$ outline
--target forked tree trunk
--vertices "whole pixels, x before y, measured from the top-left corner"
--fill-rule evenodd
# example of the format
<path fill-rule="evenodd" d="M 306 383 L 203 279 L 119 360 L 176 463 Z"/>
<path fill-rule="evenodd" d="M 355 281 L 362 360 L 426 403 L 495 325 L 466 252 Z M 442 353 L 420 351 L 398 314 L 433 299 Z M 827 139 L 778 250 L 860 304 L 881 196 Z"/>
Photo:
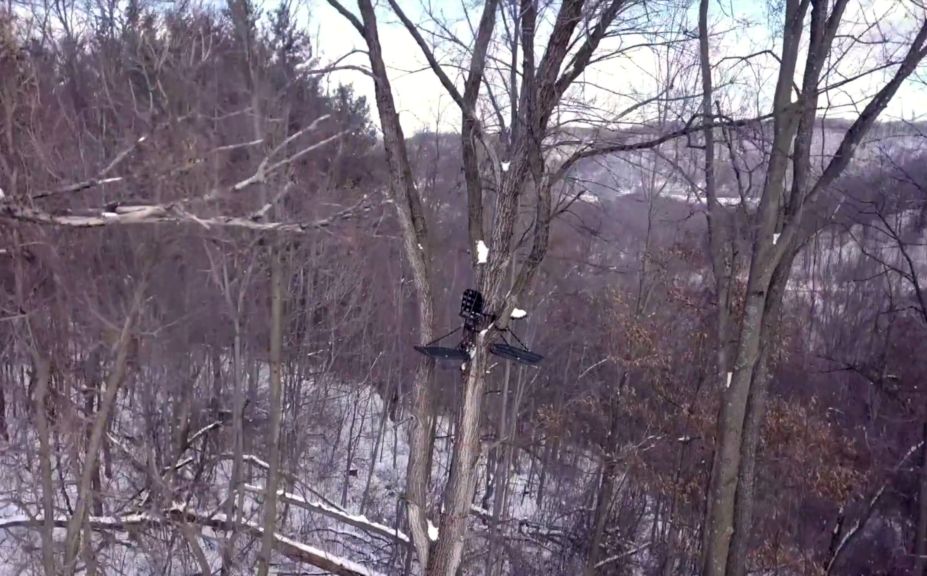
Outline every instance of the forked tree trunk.
<path fill-rule="evenodd" d="M 523 0 L 519 7 L 523 74 L 514 131 L 513 156 L 507 161 L 492 217 L 489 262 L 479 262 L 474 251 L 473 255 L 478 288 L 483 295 L 487 310 L 497 315 L 496 327 L 505 328 L 512 305 L 531 285 L 547 249 L 551 212 L 551 187 L 556 179 L 547 177 L 542 146 L 551 116 L 561 97 L 592 61 L 597 48 L 626 2 L 622 0 L 609 0 L 592 8 L 581 0 L 568 0 L 559 5 L 542 59 L 537 61 L 534 54 L 539 3 L 534 0 Z M 452 467 L 445 495 L 440 534 L 432 558 L 423 509 L 428 470 L 422 466 L 431 416 L 428 398 L 433 362 L 422 362 L 416 374 L 416 417 L 412 427 L 412 447 L 407 479 L 409 523 L 419 561 L 432 575 L 453 576 L 460 566 L 471 501 L 476 482 L 474 472 L 480 451 L 478 432 L 486 377 L 485 370 L 488 343 L 483 333 L 471 344 L 471 360 L 464 376 L 463 405 L 460 409 Z M 382 54 L 375 11 L 370 0 L 358 0 L 360 19 L 336 0 L 327 0 L 365 38 L 390 176 L 390 188 L 397 209 L 404 247 L 412 267 L 419 303 L 420 339 L 430 341 L 432 330 L 432 290 L 427 261 L 429 246 L 424 215 L 407 156 L 407 152 Z M 415 25 L 405 15 L 396 1 L 390 0 L 389 4 L 423 52 L 430 67 L 461 109 L 463 130 L 461 144 L 464 151 L 470 240 L 477 244 L 485 241 L 482 217 L 484 184 L 475 150 L 481 128 L 475 114 L 498 10 L 498 0 L 485 1 L 475 36 L 463 93 L 459 92 L 438 61 Z M 533 184 L 537 196 L 530 251 L 510 291 L 503 293 L 501 285 L 517 244 L 515 237 L 521 202 Z"/>
<path fill-rule="evenodd" d="M 891 78 L 868 103 L 847 131 L 819 178 L 812 183 L 810 161 L 812 139 L 822 72 L 848 0 L 838 0 L 834 3 L 787 0 L 778 77 L 774 100 L 773 142 L 756 219 L 745 303 L 730 386 L 722 392 L 722 405 L 718 425 L 718 445 L 713 470 L 705 528 L 703 573 L 707 576 L 727 576 L 729 566 L 740 574 L 745 553 L 730 556 L 732 536 L 741 528 L 736 523 L 751 512 L 739 513 L 737 509 L 752 499 L 748 489 L 738 505 L 737 495 L 742 475 L 743 455 L 750 455 L 754 447 L 745 445 L 748 403 L 757 390 L 754 379 L 769 328 L 773 275 L 783 274 L 782 282 L 787 282 L 794 253 L 815 230 L 814 211 L 806 208 L 843 173 L 853 156 L 855 150 L 903 82 L 927 55 L 927 21 L 923 22 L 907 53 Z M 807 11 L 811 8 L 810 30 L 799 98 L 793 102 L 792 96 Z M 792 171 L 791 192 L 786 196 L 786 177 Z M 761 418 L 762 414 L 754 413 L 750 419 Z"/>
<path fill-rule="evenodd" d="M 109 419 L 114 409 L 118 392 L 125 379 L 131 331 L 140 308 L 147 283 L 147 271 L 137 287 L 129 310 L 123 323 L 116 347 L 116 359 L 106 382 L 95 418 L 92 425 L 77 491 L 77 501 L 72 515 L 68 520 L 65 538 L 65 553 L 63 573 L 67 575 L 74 575 L 85 520 L 92 501 L 92 484 Z"/>
<path fill-rule="evenodd" d="M 769 301 L 764 320 L 765 325 L 761 356 L 756 367 L 744 422 L 744 437 L 741 454 L 741 467 L 735 503 L 735 526 L 727 562 L 727 572 L 729 576 L 746 576 L 747 558 L 754 519 L 755 483 L 756 459 L 766 408 L 773 359 L 771 353 L 778 338 L 779 318 L 788 275 L 782 271 L 786 268 L 779 267 L 770 286 Z"/>

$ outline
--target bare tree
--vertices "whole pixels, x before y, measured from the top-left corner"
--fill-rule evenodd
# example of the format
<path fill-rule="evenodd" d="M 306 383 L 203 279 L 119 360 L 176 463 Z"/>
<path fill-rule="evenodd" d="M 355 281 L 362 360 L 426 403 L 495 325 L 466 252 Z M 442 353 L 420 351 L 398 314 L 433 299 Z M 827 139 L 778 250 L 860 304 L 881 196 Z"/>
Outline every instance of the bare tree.
<path fill-rule="evenodd" d="M 564 176 L 545 161 L 545 144 L 557 128 L 550 121 L 567 91 L 596 58 L 600 43 L 611 34 L 613 24 L 634 4 L 618 0 L 601 2 L 568 1 L 556 6 L 553 26 L 540 59 L 536 55 L 541 5 L 532 1 L 504 7 L 496 1 L 484 2 L 465 65 L 466 74 L 461 91 L 435 56 L 431 46 L 396 1 L 389 5 L 421 50 L 425 60 L 461 111 L 461 146 L 468 203 L 468 224 L 471 257 L 476 285 L 484 298 L 490 318 L 480 331 L 465 335 L 465 344 L 471 354 L 463 376 L 462 406 L 458 409 L 452 467 L 448 477 L 437 541 L 432 550 L 421 511 L 424 507 L 420 488 L 428 474 L 418 461 L 409 465 L 407 496 L 410 501 L 410 522 L 420 564 L 428 574 L 454 574 L 460 565 L 466 539 L 471 503 L 476 486 L 476 468 L 481 453 L 479 435 L 491 329 L 505 330 L 511 310 L 529 288 L 547 251 L 552 214 L 552 189 Z M 403 227 L 406 253 L 414 269 L 420 304 L 420 339 L 429 342 L 433 287 L 428 278 L 426 263 L 433 257 L 425 233 L 425 224 L 407 160 L 408 156 L 390 87 L 372 4 L 359 0 L 360 19 L 337 0 L 329 2 L 360 32 L 367 46 L 396 201 Z M 512 124 L 504 130 L 507 140 L 498 152 L 478 114 L 492 44 L 499 17 L 510 10 L 516 35 L 509 30 L 510 61 L 507 77 L 521 79 L 509 85 Z M 518 209 L 528 194 L 533 193 L 534 212 L 531 217 L 528 254 L 509 289 L 503 281 L 518 246 L 516 232 L 522 224 Z M 422 398 L 428 381 L 416 378 L 418 426 L 430 421 Z M 484 189 L 489 185 L 498 188 L 487 231 Z M 413 431 L 413 453 L 426 442 Z M 486 247 L 488 255 L 484 261 L 479 252 Z M 491 89 L 486 96 L 493 101 Z"/>
<path fill-rule="evenodd" d="M 783 292 L 794 258 L 802 244 L 814 233 L 824 193 L 845 171 L 855 151 L 896 92 L 927 55 L 927 21 L 923 20 L 889 79 L 856 117 L 820 176 L 812 171 L 812 142 L 818 111 L 819 96 L 826 88 L 828 62 L 848 3 L 792 2 L 785 4 L 781 54 L 773 108 L 773 140 L 755 224 L 743 316 L 735 329 L 738 333 L 730 376 L 726 375 L 718 431 L 719 441 L 712 477 L 711 496 L 707 515 L 704 573 L 714 575 L 746 573 L 746 545 L 752 520 L 754 460 L 768 377 L 767 354 L 773 340 Z M 803 71 L 797 98 L 793 98 L 796 71 L 801 60 Z M 702 56 L 706 58 L 707 26 L 702 16 Z M 807 48 L 801 43 L 810 7 Z M 730 337 L 721 334 L 719 346 L 723 348 Z M 715 281 L 724 282 L 723 267 Z M 703 81 L 707 92 L 711 87 L 710 80 Z M 707 101 L 702 111 L 711 113 Z M 710 69 L 703 64 L 703 74 Z"/>

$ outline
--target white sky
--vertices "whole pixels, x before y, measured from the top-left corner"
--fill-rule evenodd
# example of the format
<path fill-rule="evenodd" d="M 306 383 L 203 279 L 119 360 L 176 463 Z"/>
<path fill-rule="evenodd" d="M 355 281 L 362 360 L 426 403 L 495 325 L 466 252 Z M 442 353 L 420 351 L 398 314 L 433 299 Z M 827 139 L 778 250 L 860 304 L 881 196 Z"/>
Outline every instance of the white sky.
<path fill-rule="evenodd" d="M 380 9 L 380 36 L 403 126 L 408 134 L 424 129 L 452 130 L 459 125 L 459 112 L 427 65 L 417 45 L 387 9 Z M 667 69 L 665 56 L 641 48 L 628 57 L 601 63 L 588 71 L 584 78 L 601 88 L 589 88 L 586 97 L 592 98 L 605 116 L 620 110 L 636 100 L 629 92 L 652 95 L 666 78 Z M 745 55 L 774 46 L 777 35 L 769 25 L 770 19 L 762 3 L 749 0 L 720 0 L 711 6 L 713 29 L 720 33 L 712 41 L 712 60 Z M 768 98 L 775 84 L 775 70 L 769 57 L 759 57 L 750 68 L 727 61 L 727 65 L 718 67 L 715 84 L 731 81 L 737 84 L 721 96 L 726 109 L 746 115 L 768 111 Z M 324 0 L 309 0 L 309 25 L 315 39 L 316 52 L 325 64 L 349 52 L 364 47 L 360 35 Z M 873 36 L 883 31 L 911 30 L 925 14 L 909 0 L 862 0 L 847 11 L 844 30 L 860 30 L 877 23 L 868 33 Z M 927 75 L 921 70 L 920 81 L 909 82 L 896 96 L 882 118 L 918 118 L 927 111 L 927 95 L 923 80 Z M 885 78 L 878 74 L 830 94 L 834 108 L 828 116 L 854 116 L 854 109 L 848 103 L 874 91 Z M 356 92 L 366 96 L 375 118 L 372 79 L 360 73 L 344 71 L 333 74 L 328 82 L 352 84 Z M 885 47 L 858 46 L 842 61 L 840 69 L 849 74 L 867 60 L 872 62 L 885 57 Z M 430 0 L 430 6 L 456 23 L 454 30 L 467 41 L 467 27 L 462 18 L 462 0 Z M 413 21 L 423 21 L 422 0 L 399 0 Z M 696 28 L 696 16 L 694 8 L 676 15 L 692 30 Z M 679 63 L 669 66 L 683 69 L 690 86 L 698 80 L 697 69 Z M 367 67 L 366 54 L 355 54 L 349 61 L 353 64 Z M 357 9 L 354 0 L 342 0 L 349 9 Z M 447 69 L 452 80 L 459 77 L 453 69 Z M 475 12 L 470 18 L 478 21 L 479 14 Z"/>
<path fill-rule="evenodd" d="M 438 123 L 446 129 L 459 124 L 459 111 L 424 60 L 420 50 L 406 30 L 394 18 L 390 19 L 385 11 L 380 10 L 379 32 L 385 60 L 389 68 L 396 104 L 405 129 L 409 133 L 423 129 L 434 129 Z M 324 0 L 310 0 L 310 25 L 316 39 L 315 45 L 324 62 L 330 62 L 355 49 L 365 49 L 363 41 L 356 30 Z M 334 84 L 341 83 L 352 84 L 357 94 L 365 95 L 375 117 L 372 79 L 358 72 L 343 71 L 331 75 L 329 81 Z M 356 54 L 350 61 L 365 68 L 369 67 L 366 54 Z M 410 12 L 417 12 L 418 0 L 413 0 L 414 4 L 407 0 L 403 5 Z M 356 13 L 356 3 L 351 0 L 343 0 L 343 4 Z"/>

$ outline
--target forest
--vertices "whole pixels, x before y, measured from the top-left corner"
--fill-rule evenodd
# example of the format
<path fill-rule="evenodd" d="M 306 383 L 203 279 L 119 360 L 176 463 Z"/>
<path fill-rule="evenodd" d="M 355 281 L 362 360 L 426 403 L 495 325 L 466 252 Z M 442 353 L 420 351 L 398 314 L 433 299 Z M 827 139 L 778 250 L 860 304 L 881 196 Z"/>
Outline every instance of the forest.
<path fill-rule="evenodd" d="M 927 317 L 927 5 L 921 0 L 219 0 L 3 0 L 0 9 L 0 576 L 12 575 L 669 576 L 927 576 Z M 428 78 L 443 111 L 409 108 L 410 97 L 430 98 L 408 78 Z"/>

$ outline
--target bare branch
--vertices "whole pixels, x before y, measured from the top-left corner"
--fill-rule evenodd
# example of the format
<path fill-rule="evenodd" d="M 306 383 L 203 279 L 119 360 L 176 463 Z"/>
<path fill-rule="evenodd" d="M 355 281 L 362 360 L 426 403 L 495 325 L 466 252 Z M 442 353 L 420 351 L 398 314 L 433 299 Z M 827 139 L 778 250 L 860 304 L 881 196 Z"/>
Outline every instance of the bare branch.
<path fill-rule="evenodd" d="M 263 222 L 257 217 L 248 218 L 229 216 L 200 217 L 188 211 L 179 203 L 116 206 L 114 211 L 102 211 L 89 215 L 56 214 L 30 207 L 9 205 L 0 207 L 0 219 L 19 222 L 75 228 L 99 228 L 108 226 L 168 223 L 183 224 L 195 224 L 207 229 L 214 228 L 236 228 L 264 232 L 304 233 L 313 230 L 323 229 L 366 212 L 372 207 L 367 204 L 368 198 L 365 194 L 357 203 L 323 219 L 303 223 Z"/>
<path fill-rule="evenodd" d="M 338 0 L 327 0 L 330 5 L 336 10 L 363 36 L 365 36 L 365 27 L 357 17 L 340 3 Z"/>

